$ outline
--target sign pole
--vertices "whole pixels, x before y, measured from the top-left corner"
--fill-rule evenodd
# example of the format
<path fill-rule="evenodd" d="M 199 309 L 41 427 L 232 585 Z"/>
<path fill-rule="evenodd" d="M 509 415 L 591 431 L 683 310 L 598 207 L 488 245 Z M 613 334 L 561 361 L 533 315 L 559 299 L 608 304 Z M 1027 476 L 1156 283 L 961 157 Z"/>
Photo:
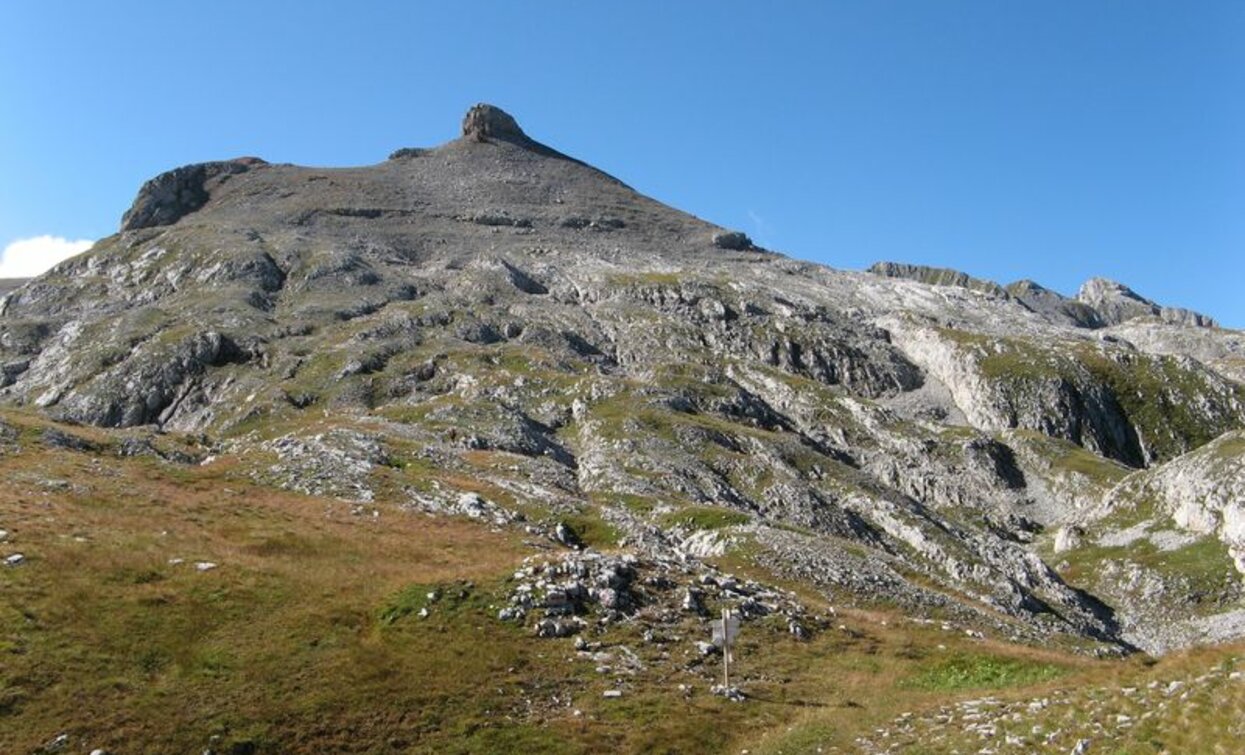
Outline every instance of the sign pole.
<path fill-rule="evenodd" d="M 722 613 L 723 631 L 723 651 L 724 687 L 726 692 L 729 696 L 730 686 L 730 635 L 729 630 L 730 608 L 724 608 Z"/>

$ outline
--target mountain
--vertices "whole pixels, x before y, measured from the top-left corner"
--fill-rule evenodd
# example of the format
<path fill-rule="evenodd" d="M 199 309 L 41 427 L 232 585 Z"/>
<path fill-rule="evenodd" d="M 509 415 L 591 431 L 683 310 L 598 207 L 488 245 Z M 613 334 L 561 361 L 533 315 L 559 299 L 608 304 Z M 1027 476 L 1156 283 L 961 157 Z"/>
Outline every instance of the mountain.
<path fill-rule="evenodd" d="M 181 167 L 146 182 L 115 235 L 0 298 L 0 397 L 17 446 L 147 459 L 226 476 L 230 489 L 293 491 L 381 517 L 383 505 L 469 520 L 561 550 L 569 565 L 516 573 L 517 587 L 489 607 L 489 618 L 545 636 L 639 645 L 721 605 L 799 639 L 833 630 L 815 603 L 937 621 L 998 642 L 1049 645 L 1107 657 L 1245 637 L 1245 502 L 1239 489 L 1245 455 L 1245 337 L 1200 315 L 1151 303 L 1120 284 L 1091 280 L 1073 300 L 1028 281 L 1003 286 L 951 271 L 882 262 L 869 272 L 840 271 L 760 249 L 746 237 L 645 197 L 615 178 L 533 140 L 501 109 L 480 104 L 467 112 L 460 137 L 435 148 L 403 148 L 376 166 L 331 169 L 274 164 L 252 157 Z M 712 569 L 745 562 L 761 576 L 747 584 Z"/>

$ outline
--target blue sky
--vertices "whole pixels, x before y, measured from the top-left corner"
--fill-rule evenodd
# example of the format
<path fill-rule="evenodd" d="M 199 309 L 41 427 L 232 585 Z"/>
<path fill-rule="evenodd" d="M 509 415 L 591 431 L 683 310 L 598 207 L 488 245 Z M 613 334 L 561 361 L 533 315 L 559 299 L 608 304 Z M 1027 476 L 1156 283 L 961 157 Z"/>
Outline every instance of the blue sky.
<path fill-rule="evenodd" d="M 231 2 L 66 2 L 0 3 L 0 245 L 41 236 L 91 240 L 112 233 L 142 180 L 178 164 L 243 155 L 300 164 L 345 165 L 379 162 L 395 147 L 437 144 L 455 136 L 461 114 L 476 100 L 502 105 L 536 138 L 609 171 L 649 195 L 723 225 L 741 228 L 774 250 L 844 268 L 861 268 L 880 258 L 945 266 L 1005 282 L 1026 276 L 1068 294 L 1093 274 L 1114 278 L 1163 303 L 1201 309 L 1234 327 L 1245 324 L 1245 2 L 1047 1 L 696 2 Z"/>

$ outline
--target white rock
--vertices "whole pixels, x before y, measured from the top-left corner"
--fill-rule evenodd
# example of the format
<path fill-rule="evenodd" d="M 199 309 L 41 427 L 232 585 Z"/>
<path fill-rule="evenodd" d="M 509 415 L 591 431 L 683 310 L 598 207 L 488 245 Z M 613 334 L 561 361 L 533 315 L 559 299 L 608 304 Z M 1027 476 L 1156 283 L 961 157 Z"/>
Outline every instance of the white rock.
<path fill-rule="evenodd" d="M 18 553 L 14 553 L 4 559 L 4 564 L 11 567 L 22 564 L 25 560 L 24 554 Z"/>
<path fill-rule="evenodd" d="M 218 564 L 212 562 L 202 561 L 195 563 L 195 569 L 200 572 L 206 572 L 218 568 Z"/>
<path fill-rule="evenodd" d="M 1079 527 L 1072 526 L 1065 526 L 1059 528 L 1056 533 L 1054 541 L 1054 552 L 1061 553 L 1075 549 L 1080 546 L 1082 538 L 1082 533 Z"/>
<path fill-rule="evenodd" d="M 622 698 L 622 690 L 607 690 L 603 692 L 603 698 Z"/>

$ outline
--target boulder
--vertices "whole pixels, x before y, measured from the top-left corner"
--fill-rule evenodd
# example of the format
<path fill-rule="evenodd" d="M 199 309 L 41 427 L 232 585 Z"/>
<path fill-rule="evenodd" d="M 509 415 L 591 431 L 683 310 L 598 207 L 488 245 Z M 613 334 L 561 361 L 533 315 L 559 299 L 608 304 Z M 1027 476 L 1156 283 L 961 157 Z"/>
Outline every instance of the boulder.
<path fill-rule="evenodd" d="M 721 249 L 737 251 L 745 251 L 752 250 L 756 248 L 752 241 L 747 234 L 736 231 L 721 231 L 713 235 L 712 242 L 714 246 Z"/>

